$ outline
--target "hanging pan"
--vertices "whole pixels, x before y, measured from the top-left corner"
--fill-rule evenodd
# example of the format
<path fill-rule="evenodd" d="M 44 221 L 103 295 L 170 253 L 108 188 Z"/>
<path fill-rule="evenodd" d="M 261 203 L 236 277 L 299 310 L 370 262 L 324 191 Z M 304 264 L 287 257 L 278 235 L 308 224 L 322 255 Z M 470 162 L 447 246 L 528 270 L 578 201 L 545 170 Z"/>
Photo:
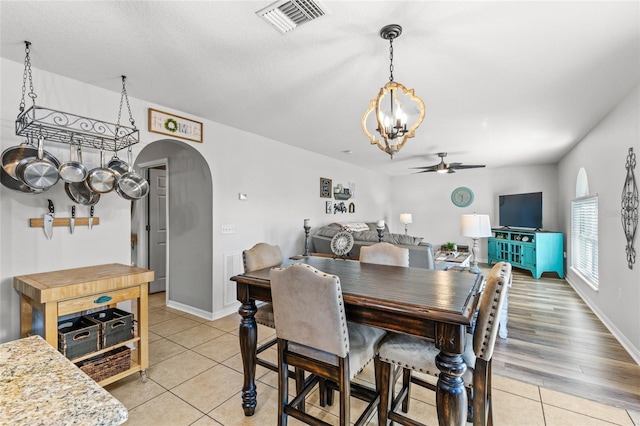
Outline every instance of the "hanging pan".
<path fill-rule="evenodd" d="M 105 167 L 104 162 L 104 150 L 101 150 L 100 157 L 100 167 L 95 168 L 90 171 L 85 181 L 85 183 L 91 191 L 102 194 L 110 192 L 114 189 L 117 177 L 113 171 Z"/>
<path fill-rule="evenodd" d="M 44 190 L 48 189 L 57 183 L 60 177 L 58 170 L 60 164 L 58 160 L 50 154 L 45 159 L 44 142 L 44 137 L 40 136 L 38 142 L 37 157 L 28 157 L 23 159 L 16 165 L 15 169 L 16 177 L 30 188 L 36 190 Z"/>
<path fill-rule="evenodd" d="M 29 194 L 36 194 L 44 191 L 47 189 L 40 189 L 38 190 L 31 188 L 17 178 L 15 169 L 18 163 L 23 159 L 37 156 L 38 150 L 32 146 L 28 139 L 20 145 L 8 148 L 2 153 L 1 162 L 2 160 L 2 169 L 0 170 L 1 178 L 1 183 L 7 188 Z M 55 157 L 45 151 L 43 154 L 45 158 L 55 162 Z"/>
<path fill-rule="evenodd" d="M 61 164 L 58 169 L 60 177 L 66 182 L 75 183 L 84 181 L 88 174 L 87 168 L 82 163 L 82 154 L 80 145 L 70 144 L 70 161 Z M 74 150 L 75 154 L 76 160 L 74 160 Z"/>
<path fill-rule="evenodd" d="M 131 164 L 131 152 L 129 149 L 128 153 L 129 167 L 129 171 L 119 178 L 116 183 L 116 192 L 123 198 L 133 201 L 143 198 L 149 193 L 149 185 L 147 180 L 141 175 L 133 171 Z"/>
<path fill-rule="evenodd" d="M 128 163 L 121 159 L 117 156 L 117 152 L 114 152 L 114 155 L 107 165 L 108 169 L 112 170 L 116 175 L 117 179 L 123 175 L 129 171 L 129 167 Z"/>
<path fill-rule="evenodd" d="M 92 191 L 85 185 L 85 182 L 77 182 L 71 183 L 67 182 L 65 185 L 65 191 L 71 200 L 76 203 L 82 205 L 88 205 L 86 206 L 95 205 L 100 199 L 100 194 Z"/>

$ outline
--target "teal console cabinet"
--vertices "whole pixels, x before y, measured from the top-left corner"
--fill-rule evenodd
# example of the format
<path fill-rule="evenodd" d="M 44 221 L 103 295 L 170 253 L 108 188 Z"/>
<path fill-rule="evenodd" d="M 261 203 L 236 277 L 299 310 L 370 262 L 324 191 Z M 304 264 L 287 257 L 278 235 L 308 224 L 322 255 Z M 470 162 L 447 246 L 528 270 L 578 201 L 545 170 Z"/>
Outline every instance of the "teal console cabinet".
<path fill-rule="evenodd" d="M 563 234 L 558 232 L 530 231 L 511 229 L 492 229 L 493 236 L 488 239 L 488 260 L 490 264 L 502 261 L 506 261 L 517 267 L 531 271 L 534 278 L 539 279 L 543 272 L 556 272 L 560 278 L 564 278 L 564 263 Z"/>

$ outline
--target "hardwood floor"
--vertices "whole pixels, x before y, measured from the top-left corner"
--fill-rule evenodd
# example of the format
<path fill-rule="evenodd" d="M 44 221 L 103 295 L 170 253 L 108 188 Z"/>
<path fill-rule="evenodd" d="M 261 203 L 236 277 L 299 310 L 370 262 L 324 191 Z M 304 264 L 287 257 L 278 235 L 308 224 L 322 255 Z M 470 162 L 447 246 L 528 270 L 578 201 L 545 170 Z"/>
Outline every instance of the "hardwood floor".
<path fill-rule="evenodd" d="M 535 280 L 528 271 L 514 268 L 513 281 L 508 300 L 509 306 L 508 339 L 498 339 L 493 358 L 493 373 L 607 404 L 627 409 L 640 410 L 640 367 L 565 280 L 557 278 L 557 274 L 544 274 L 541 279 Z"/>

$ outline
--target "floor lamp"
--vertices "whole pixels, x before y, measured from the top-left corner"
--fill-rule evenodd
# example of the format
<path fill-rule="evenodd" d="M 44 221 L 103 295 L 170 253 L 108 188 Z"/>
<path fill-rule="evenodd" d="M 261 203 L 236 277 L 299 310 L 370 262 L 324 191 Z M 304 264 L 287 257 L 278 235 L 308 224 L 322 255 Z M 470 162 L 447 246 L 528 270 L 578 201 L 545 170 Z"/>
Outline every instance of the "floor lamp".
<path fill-rule="evenodd" d="M 469 272 L 476 273 L 480 273 L 477 260 L 479 248 L 478 247 L 478 238 L 491 237 L 491 229 L 489 215 L 479 215 L 475 213 L 471 215 L 463 215 L 461 222 L 461 235 L 463 236 L 472 238 L 473 242 L 472 251 L 472 265 Z"/>

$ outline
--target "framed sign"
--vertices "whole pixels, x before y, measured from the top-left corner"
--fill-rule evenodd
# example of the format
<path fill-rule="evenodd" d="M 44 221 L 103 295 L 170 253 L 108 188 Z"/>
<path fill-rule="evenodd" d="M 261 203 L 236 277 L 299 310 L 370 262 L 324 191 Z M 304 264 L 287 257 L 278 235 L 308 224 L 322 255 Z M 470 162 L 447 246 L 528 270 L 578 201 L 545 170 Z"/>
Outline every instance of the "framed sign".
<path fill-rule="evenodd" d="M 332 196 L 332 180 L 330 179 L 320 177 L 320 197 L 325 198 L 331 198 Z"/>
<path fill-rule="evenodd" d="M 149 107 L 148 124 L 148 130 L 151 132 L 188 140 L 201 143 L 203 142 L 203 123 L 150 108 Z"/>

